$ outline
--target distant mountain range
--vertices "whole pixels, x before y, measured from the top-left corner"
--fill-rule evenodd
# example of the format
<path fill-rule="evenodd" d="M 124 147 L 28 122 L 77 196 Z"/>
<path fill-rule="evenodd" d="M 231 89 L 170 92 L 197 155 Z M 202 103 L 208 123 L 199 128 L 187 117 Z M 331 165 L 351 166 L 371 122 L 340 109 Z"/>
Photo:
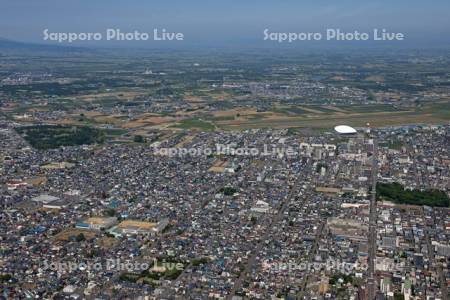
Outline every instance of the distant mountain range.
<path fill-rule="evenodd" d="M 21 42 L 3 38 L 0 37 L 0 53 L 4 52 L 37 52 L 41 53 L 50 52 L 54 53 L 55 52 L 63 52 L 68 53 L 68 52 L 72 53 L 77 52 L 92 52 L 93 50 L 88 48 L 78 47 L 65 46 L 61 45 L 48 45 L 42 44 Z"/>

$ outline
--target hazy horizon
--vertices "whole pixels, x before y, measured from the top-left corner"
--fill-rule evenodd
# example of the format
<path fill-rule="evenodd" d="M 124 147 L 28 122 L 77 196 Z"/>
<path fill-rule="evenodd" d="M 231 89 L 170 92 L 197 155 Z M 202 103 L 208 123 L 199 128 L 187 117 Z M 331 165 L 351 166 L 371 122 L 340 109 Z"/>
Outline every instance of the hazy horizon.
<path fill-rule="evenodd" d="M 104 32 L 109 28 L 117 28 L 124 32 L 137 30 L 141 32 L 152 32 L 155 28 L 184 34 L 184 41 L 105 41 L 75 42 L 70 45 L 96 47 L 193 47 L 197 46 L 224 47 L 309 47 L 348 46 L 354 43 L 359 47 L 392 45 L 397 47 L 438 47 L 450 45 L 450 20 L 447 15 L 450 10 L 450 1 L 436 0 L 432 4 L 414 0 L 412 1 L 400 0 L 395 2 L 384 0 L 366 2 L 351 0 L 346 0 L 338 2 L 322 0 L 310 2 L 288 0 L 281 3 L 270 1 L 247 1 L 243 3 L 235 0 L 226 2 L 214 1 L 196 1 L 195 3 L 176 0 L 153 3 L 139 0 L 131 3 L 104 1 L 89 2 L 84 0 L 73 2 L 46 0 L 35 2 L 20 0 L 13 2 L 3 1 L 0 16 L 0 37 L 23 42 L 61 44 L 56 41 L 43 41 L 43 30 L 47 28 L 51 32 Z M 272 32 L 323 32 L 329 28 L 335 28 L 347 32 L 371 32 L 374 28 L 403 33 L 406 37 L 404 41 L 385 42 L 363 41 L 344 42 L 328 41 L 298 41 L 291 44 L 280 44 L 275 41 L 264 41 L 263 29 L 268 29 Z"/>

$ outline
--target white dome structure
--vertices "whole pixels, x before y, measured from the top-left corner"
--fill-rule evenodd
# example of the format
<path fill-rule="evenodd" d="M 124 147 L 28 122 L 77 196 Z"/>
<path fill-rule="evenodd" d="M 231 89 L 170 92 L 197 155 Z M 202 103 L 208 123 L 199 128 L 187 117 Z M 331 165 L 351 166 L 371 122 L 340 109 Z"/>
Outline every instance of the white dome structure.
<path fill-rule="evenodd" d="M 339 125 L 334 128 L 336 132 L 338 132 L 340 134 L 354 134 L 358 132 L 353 128 L 347 125 Z"/>

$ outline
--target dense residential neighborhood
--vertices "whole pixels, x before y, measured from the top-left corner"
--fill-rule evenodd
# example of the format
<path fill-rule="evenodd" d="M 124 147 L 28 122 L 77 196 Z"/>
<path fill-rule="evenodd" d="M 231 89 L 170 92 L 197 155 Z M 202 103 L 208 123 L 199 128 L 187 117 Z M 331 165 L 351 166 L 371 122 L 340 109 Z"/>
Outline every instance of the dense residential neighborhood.
<path fill-rule="evenodd" d="M 6 298 L 22 297 L 108 299 L 115 297 L 157 299 L 271 299 L 281 298 L 332 299 L 361 299 L 368 291 L 370 249 L 374 248 L 376 299 L 440 299 L 444 299 L 450 277 L 449 208 L 396 203 L 379 196 L 375 205 L 375 239 L 373 244 L 369 237 L 370 205 L 374 182 L 387 184 L 398 183 L 406 190 L 441 190 L 448 201 L 450 173 L 450 126 L 403 126 L 378 129 L 362 128 L 354 135 L 342 135 L 331 130 L 325 134 L 305 136 L 286 130 L 258 129 L 235 132 L 193 132 L 187 141 L 184 136 L 140 145 L 82 145 L 43 150 L 34 149 L 15 129 L 12 123 L 2 121 L 0 132 L 1 154 L 1 245 L 2 295 Z M 195 152 L 181 149 L 204 149 Z"/>

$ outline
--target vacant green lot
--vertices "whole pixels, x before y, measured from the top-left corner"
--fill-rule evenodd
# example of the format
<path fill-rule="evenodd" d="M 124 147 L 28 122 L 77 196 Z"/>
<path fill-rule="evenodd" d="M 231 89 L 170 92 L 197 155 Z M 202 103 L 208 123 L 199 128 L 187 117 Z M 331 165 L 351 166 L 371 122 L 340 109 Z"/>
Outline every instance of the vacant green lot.
<path fill-rule="evenodd" d="M 207 131 L 211 131 L 215 129 L 214 125 L 208 122 L 204 121 L 200 119 L 187 119 L 181 121 L 177 124 L 172 127 L 175 127 L 180 128 L 188 130 L 196 130 Z"/>

